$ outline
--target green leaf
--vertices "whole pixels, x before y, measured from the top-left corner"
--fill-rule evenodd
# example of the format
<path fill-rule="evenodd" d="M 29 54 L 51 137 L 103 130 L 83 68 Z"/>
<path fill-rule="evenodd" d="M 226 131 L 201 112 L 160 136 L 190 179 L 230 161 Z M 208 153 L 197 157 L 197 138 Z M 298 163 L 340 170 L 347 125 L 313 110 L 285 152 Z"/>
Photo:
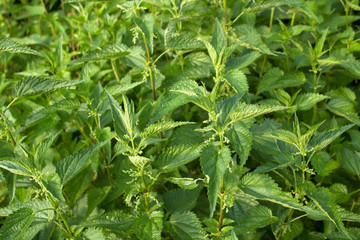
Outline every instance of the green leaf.
<path fill-rule="evenodd" d="M 83 222 L 81 225 L 87 227 L 97 227 L 109 230 L 113 232 L 121 234 L 126 231 L 130 229 L 134 225 L 135 219 L 135 217 L 126 214 L 119 211 L 115 211 L 113 212 L 107 213 L 97 217 L 88 221 Z"/>
<path fill-rule="evenodd" d="M 318 174 L 323 177 L 326 177 L 336 169 L 338 168 L 340 164 L 336 161 L 332 160 L 330 156 L 327 152 L 323 151 L 318 151 L 320 152 L 316 152 L 311 159 L 311 164 L 314 168 L 317 174 Z"/>
<path fill-rule="evenodd" d="M 154 135 L 167 130 L 181 126 L 189 124 L 194 124 L 190 122 L 178 122 L 166 121 L 168 122 L 154 123 L 152 124 L 143 130 L 140 134 L 141 137 L 143 138 L 147 138 Z"/>
<path fill-rule="evenodd" d="M 15 41 L 9 38 L 4 37 L 0 37 L 0 53 L 4 52 L 15 53 L 20 53 L 31 54 L 41 56 L 43 55 L 36 51 Z"/>
<path fill-rule="evenodd" d="M 54 212 L 52 209 L 53 207 L 50 202 L 46 200 L 34 199 L 35 200 L 19 202 L 9 205 L 0 209 L 0 216 L 7 216 L 11 215 L 20 210 L 24 208 L 28 209 L 32 209 L 35 215 L 34 221 L 39 222 L 48 222 L 48 220 L 53 218 L 54 216 Z"/>
<path fill-rule="evenodd" d="M 119 58 L 119 57 L 128 55 L 130 54 L 130 50 L 127 46 L 123 44 L 118 43 L 116 44 L 107 45 L 101 49 L 94 50 L 83 56 L 72 62 L 74 63 L 81 62 L 85 62 L 103 60 L 107 60 Z"/>
<path fill-rule="evenodd" d="M 282 71 L 283 70 L 281 70 L 277 68 L 272 68 L 265 73 L 263 77 L 260 81 L 258 88 L 258 94 L 267 91 L 279 88 L 283 88 L 294 87 L 300 86 L 306 82 L 306 78 L 303 72 L 294 72 L 288 73 L 284 75 Z"/>
<path fill-rule="evenodd" d="M 346 5 L 350 7 L 352 9 L 356 11 L 360 11 L 360 6 L 356 4 L 355 3 L 358 1 L 354 1 L 350 2 L 352 1 L 346 0 Z M 354 3 L 352 2 L 354 2 L 356 2 Z"/>
<path fill-rule="evenodd" d="M 217 53 L 215 49 L 207 40 L 202 38 L 202 40 L 208 51 L 208 53 L 210 57 L 213 64 L 213 66 L 215 69 L 218 63 L 218 57 Z"/>
<path fill-rule="evenodd" d="M 129 103 L 128 99 L 125 97 L 123 97 L 124 107 L 124 109 L 120 107 L 120 106 L 116 100 L 108 93 L 107 93 L 109 101 L 110 101 L 111 110 L 113 118 L 115 130 L 118 136 L 125 141 L 127 141 L 129 137 L 130 138 L 134 138 L 134 131 L 136 131 L 135 124 L 136 120 L 135 119 L 135 113 L 134 104 L 133 102 Z"/>
<path fill-rule="evenodd" d="M 62 43 L 63 45 L 63 36 L 61 35 L 59 39 L 55 50 L 56 58 L 57 67 L 60 67 L 63 63 L 64 65 L 64 57 L 63 48 Z"/>
<path fill-rule="evenodd" d="M 249 49 L 253 49 L 262 53 L 264 53 L 270 55 L 274 55 L 268 47 L 262 40 L 261 36 L 253 26 L 245 24 L 243 24 L 235 27 L 235 32 L 241 36 L 238 39 L 240 43 L 240 45 L 244 47 Z"/>
<path fill-rule="evenodd" d="M 25 166 L 20 162 L 8 160 L 3 160 L 1 161 L 0 162 L 0 168 L 6 169 L 7 170 L 15 174 L 17 174 L 27 176 L 32 176 L 32 173 L 30 169 L 26 166 Z"/>
<path fill-rule="evenodd" d="M 146 157 L 140 156 L 129 156 L 129 159 L 132 164 L 140 169 L 144 167 L 147 163 L 151 162 L 152 160 Z"/>
<path fill-rule="evenodd" d="M 124 94 L 128 91 L 133 89 L 138 86 L 143 84 L 146 81 L 139 81 L 141 82 L 125 83 L 117 84 L 110 87 L 107 87 L 105 88 L 108 93 L 113 96 L 116 96 L 120 94 Z"/>
<path fill-rule="evenodd" d="M 312 138 L 309 143 L 309 148 L 310 146 L 311 151 L 318 151 L 326 147 L 333 141 L 342 134 L 354 126 L 354 124 L 350 124 L 339 128 L 339 129 L 327 131 L 328 132 L 323 132 L 319 133 Z"/>
<path fill-rule="evenodd" d="M 64 159 L 60 162 L 58 163 L 56 168 L 59 175 L 61 179 L 61 184 L 64 185 L 68 182 L 74 177 L 82 170 L 87 167 L 91 163 L 90 159 L 91 155 L 100 149 L 107 142 L 104 142 L 97 144 L 82 150 Z"/>
<path fill-rule="evenodd" d="M 226 145 L 220 149 L 213 144 L 212 144 L 203 149 L 201 155 L 200 162 L 203 173 L 209 177 L 208 196 L 210 204 L 210 218 L 212 218 L 216 207 L 217 198 L 221 188 L 221 183 L 227 167 L 231 159 L 231 155 L 230 150 Z"/>
<path fill-rule="evenodd" d="M 354 105 L 353 103 L 356 99 L 352 100 L 343 98 L 336 98 L 330 100 L 327 105 L 328 109 L 335 114 L 343 117 L 359 126 L 360 126 L 360 118 L 354 109 Z"/>
<path fill-rule="evenodd" d="M 273 154 L 274 161 L 269 161 L 262 165 L 256 168 L 253 172 L 256 173 L 262 173 L 279 169 L 287 167 L 292 164 L 294 164 L 296 160 L 293 155 L 294 154 L 282 152 L 274 155 Z"/>
<path fill-rule="evenodd" d="M 299 221 L 292 221 L 294 222 L 290 222 L 285 231 L 282 237 L 282 239 L 287 240 L 292 240 L 297 239 L 297 238 L 304 230 L 304 226 L 303 222 Z"/>
<path fill-rule="evenodd" d="M 23 208 L 8 216 L 3 224 L 3 225 L 0 232 L 0 238 L 6 240 L 17 240 L 21 238 L 23 234 L 27 231 L 34 219 L 35 215 L 32 209 L 28 208 Z"/>
<path fill-rule="evenodd" d="M 315 93 L 304 93 L 306 94 L 301 94 L 297 96 L 293 104 L 297 106 L 297 110 L 302 111 L 310 110 L 315 104 L 324 100 L 328 98 L 327 96 Z"/>
<path fill-rule="evenodd" d="M 190 190 L 179 189 L 175 189 L 168 191 L 163 194 L 164 204 L 165 207 L 167 211 L 172 212 L 176 212 L 187 211 L 192 210 L 195 206 L 196 208 L 197 201 L 199 197 L 200 191 L 203 189 L 200 187 Z"/>
<path fill-rule="evenodd" d="M 67 4 L 75 3 L 86 2 L 109 2 L 114 0 L 65 0 L 64 3 Z"/>
<path fill-rule="evenodd" d="M 168 29 L 165 32 L 165 44 L 167 48 L 175 50 L 191 50 L 202 49 L 205 47 L 202 41 L 195 38 L 192 34 L 184 32 L 181 33 L 181 34 L 169 32 Z"/>
<path fill-rule="evenodd" d="M 294 199 L 291 195 L 291 193 L 283 192 L 280 187 L 276 184 L 272 178 L 265 174 L 257 173 L 248 173 L 241 179 L 240 184 L 240 190 L 247 195 L 253 198 L 261 200 L 269 201 L 283 206 L 288 208 L 292 208 L 304 211 L 311 211 L 311 209 L 305 207 Z"/>
<path fill-rule="evenodd" d="M 152 54 L 153 54 L 154 45 L 153 40 L 153 35 L 155 20 L 153 15 L 152 14 L 148 14 L 144 16 L 141 19 L 136 17 L 135 16 L 134 21 L 136 24 L 141 30 L 145 37 L 147 46 L 148 46 L 151 55 Z"/>
<path fill-rule="evenodd" d="M 177 212 L 173 214 L 172 214 L 169 220 L 170 225 L 169 228 L 170 233 L 172 237 L 176 240 L 202 240 L 206 239 L 205 237 L 205 233 L 202 228 L 199 220 L 194 213 L 190 212 Z"/>
<path fill-rule="evenodd" d="M 163 172 L 169 172 L 196 159 L 196 158 L 200 157 L 200 153 L 203 147 L 203 145 L 186 146 L 182 146 L 177 146 L 169 147 L 166 151 L 161 154 L 155 162 L 156 166 L 158 166 L 159 170 Z"/>
<path fill-rule="evenodd" d="M 146 213 L 141 213 L 141 214 L 137 216 L 135 224 L 135 232 L 138 238 L 141 239 L 145 239 L 160 240 L 161 238 L 162 223 L 163 213 L 159 211 L 152 211 L 150 215 Z"/>
<path fill-rule="evenodd" d="M 65 202 L 65 199 L 62 193 L 62 189 L 61 180 L 58 174 L 55 173 L 48 175 L 45 181 L 43 181 L 44 186 L 50 194 L 59 200 L 63 202 Z"/>
<path fill-rule="evenodd" d="M 232 122 L 234 122 L 250 118 L 252 118 L 256 117 L 260 115 L 266 114 L 277 111 L 281 111 L 282 110 L 287 109 L 287 107 L 280 106 L 262 105 L 240 103 L 236 110 L 231 114 L 230 115 Z"/>
<path fill-rule="evenodd" d="M 238 69 L 234 69 L 236 70 L 227 71 L 225 75 L 225 80 L 235 89 L 237 93 L 247 93 L 249 90 L 249 88 L 245 74 L 240 70 Z"/>
<path fill-rule="evenodd" d="M 248 209 L 244 215 L 240 216 L 238 220 L 236 222 L 236 231 L 239 232 L 248 232 L 257 228 L 261 228 L 273 223 L 277 221 L 277 217 L 273 216 L 271 211 L 269 208 L 259 205 L 261 206 L 256 206 Z"/>
<path fill-rule="evenodd" d="M 111 188 L 110 186 L 106 186 L 108 187 L 98 188 L 94 188 L 90 189 L 87 193 L 87 203 L 88 207 L 87 209 L 86 216 L 89 216 L 96 207 L 105 199 L 109 192 Z"/>
<path fill-rule="evenodd" d="M 226 64 L 226 68 L 230 70 L 236 69 L 240 70 L 248 66 L 256 61 L 261 55 L 260 53 L 256 51 L 252 51 L 252 52 L 246 54 L 240 57 L 236 57 L 232 58 L 229 59 Z"/>
<path fill-rule="evenodd" d="M 341 151 L 341 163 L 342 167 L 348 171 L 350 173 L 354 175 L 360 176 L 360 152 L 355 151 L 351 151 L 350 149 L 344 147 Z"/>
<path fill-rule="evenodd" d="M 314 202 L 325 215 L 336 225 L 338 229 L 342 232 L 350 239 L 352 239 L 351 238 L 348 234 L 343 224 L 339 213 L 337 209 L 336 204 L 333 197 L 329 191 L 327 189 L 323 188 L 314 188 L 308 195 Z"/>
<path fill-rule="evenodd" d="M 346 185 L 339 183 L 334 183 L 336 184 L 332 184 L 329 189 L 334 198 L 336 203 L 345 203 L 349 201 L 351 196 L 348 192 Z"/>
<path fill-rule="evenodd" d="M 80 83 L 82 81 L 70 81 L 56 80 L 52 78 L 43 78 L 35 76 L 28 76 L 26 77 L 25 77 L 19 81 L 17 83 L 13 89 L 12 93 L 13 97 L 19 98 L 32 96 L 49 92 L 54 91 L 58 89 L 63 88 L 74 86 Z"/>
<path fill-rule="evenodd" d="M 183 189 L 187 189 L 190 190 L 196 188 L 198 186 L 197 181 L 200 179 L 187 178 L 183 178 L 169 177 L 171 178 L 167 178 L 167 180 L 175 184 L 176 184 Z"/>
<path fill-rule="evenodd" d="M 250 13 L 256 13 L 264 11 L 268 9 L 269 9 L 282 6 L 285 5 L 291 6 L 295 6 L 302 2 L 303 1 L 295 0 L 269 0 L 267 1 L 260 1 L 259 3 L 254 1 L 251 5 L 246 8 L 246 11 Z"/>
<path fill-rule="evenodd" d="M 40 167 L 43 159 L 42 159 L 47 150 L 49 149 L 59 134 L 61 132 L 57 132 L 57 133 L 46 139 L 39 144 L 36 149 L 35 152 L 34 156 L 35 164 L 39 169 L 41 169 Z"/>
<path fill-rule="evenodd" d="M 237 153 L 240 158 L 240 165 L 245 165 L 251 150 L 253 137 L 251 132 L 249 130 L 250 126 L 254 123 L 253 122 L 250 118 L 249 120 L 240 121 L 233 123 L 233 126 L 225 133 L 228 138 L 230 139 L 230 143 L 233 148 L 234 149 L 235 149 Z"/>
<path fill-rule="evenodd" d="M 183 80 L 178 82 L 171 87 L 169 92 L 165 95 L 160 96 L 160 98 L 155 102 L 159 103 L 156 106 L 156 111 L 154 115 L 151 119 L 149 123 L 153 123 L 155 122 L 161 118 L 174 109 L 187 103 L 191 100 L 190 99 L 187 94 L 183 94 L 183 92 L 190 92 L 190 93 L 194 91 L 199 87 L 197 83 L 195 81 L 191 80 Z M 176 92 L 179 91 L 181 92 Z"/>
<path fill-rule="evenodd" d="M 330 232 L 332 233 L 328 233 L 324 236 L 328 239 L 333 240 L 347 240 L 349 239 L 348 236 L 341 232 Z M 360 234 L 360 228 L 356 227 L 350 227 L 352 228 L 347 228 L 348 235 L 351 236 L 351 239 L 356 240 Z"/>
<path fill-rule="evenodd" d="M 214 31 L 212 37 L 211 44 L 215 50 L 218 57 L 220 54 L 223 48 L 226 47 L 226 39 L 225 34 L 217 18 L 215 20 L 215 24 Z"/>
<path fill-rule="evenodd" d="M 106 239 L 101 229 L 95 228 L 87 228 L 82 234 L 84 240 L 104 240 Z"/>
<path fill-rule="evenodd" d="M 342 60 L 342 64 L 341 62 L 340 67 L 341 67 L 347 70 L 352 74 L 358 78 L 360 77 L 360 62 L 356 58 L 351 55 L 350 55 L 345 58 L 347 59 Z"/>
<path fill-rule="evenodd" d="M 327 28 L 322 34 L 321 36 L 317 41 L 314 48 L 314 51 L 316 55 L 316 58 L 319 58 L 323 53 L 323 49 L 327 34 L 328 30 Z"/>
<path fill-rule="evenodd" d="M 231 114 L 232 113 L 237 109 L 238 105 L 239 102 L 243 95 L 243 93 L 241 93 L 225 99 L 221 101 L 216 103 L 215 108 L 215 114 L 218 115 L 217 122 L 220 127 L 224 129 L 225 125 L 229 123 Z"/>
<path fill-rule="evenodd" d="M 57 111 L 71 111 L 71 110 L 80 108 L 80 102 L 76 99 L 63 99 L 54 103 L 49 106 L 47 106 L 35 109 L 26 119 L 24 124 L 26 125 L 23 127 L 30 127 L 44 119 L 53 116 L 52 114 L 57 113 Z"/>

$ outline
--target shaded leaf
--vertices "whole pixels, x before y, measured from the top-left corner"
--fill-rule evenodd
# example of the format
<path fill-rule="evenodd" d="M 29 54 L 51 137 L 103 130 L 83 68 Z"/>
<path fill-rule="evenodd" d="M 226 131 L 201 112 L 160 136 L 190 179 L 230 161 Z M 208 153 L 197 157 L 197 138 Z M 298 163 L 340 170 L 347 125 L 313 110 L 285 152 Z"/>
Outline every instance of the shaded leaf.
<path fill-rule="evenodd" d="M 101 148 L 107 142 L 104 142 L 97 144 L 75 153 L 59 162 L 57 165 L 57 172 L 59 175 L 61 179 L 61 184 L 64 185 L 72 179 L 77 174 L 91 163 L 89 157 L 90 159 L 91 155 Z"/>
<path fill-rule="evenodd" d="M 27 231 L 34 219 L 35 214 L 34 213 L 30 208 L 22 208 L 8 216 L 5 221 L 1 229 L 0 234 L 1 239 L 8 240 L 16 240 L 20 238 Z"/>
<path fill-rule="evenodd" d="M 172 214 L 169 220 L 170 225 L 169 230 L 171 234 L 172 237 L 176 240 L 201 240 L 206 239 L 205 237 L 205 233 L 202 228 L 199 220 L 194 213 L 190 212 L 177 212 L 173 214 Z"/>
<path fill-rule="evenodd" d="M 343 224 L 339 213 L 336 207 L 335 201 L 334 200 L 331 194 L 327 189 L 323 188 L 314 188 L 308 195 L 314 202 L 325 215 L 336 225 L 338 229 L 344 233 L 349 239 L 351 239 L 346 230 Z"/>
<path fill-rule="evenodd" d="M 0 37 L 0 53 L 4 52 L 17 53 L 33 54 L 34 55 L 42 56 L 42 54 L 32 49 L 13 40 L 9 38 L 4 37 Z"/>
<path fill-rule="evenodd" d="M 56 80 L 52 78 L 43 78 L 35 76 L 29 76 L 25 77 L 19 81 L 17 83 L 13 89 L 12 93 L 14 97 L 20 98 L 23 97 L 27 97 L 45 93 L 57 90 L 57 89 L 69 87 L 74 86 L 80 83 L 82 81 L 70 81 Z"/>
<path fill-rule="evenodd" d="M 202 149 L 204 145 L 195 145 L 193 146 L 176 146 L 170 147 L 166 150 L 168 151 L 163 152 L 155 162 L 156 166 L 158 166 L 160 171 L 164 172 L 168 172 L 173 170 L 180 166 L 181 166 L 190 162 L 199 157 Z"/>
<path fill-rule="evenodd" d="M 78 62 L 84 62 L 93 61 L 104 60 L 115 59 L 130 54 L 130 50 L 129 49 L 126 45 L 122 44 L 112 44 L 106 46 L 101 49 L 98 49 L 90 52 L 74 61 L 73 62 L 73 63 Z"/>
<path fill-rule="evenodd" d="M 210 204 L 210 218 L 212 218 L 216 207 L 217 198 L 221 188 L 221 182 L 225 173 L 225 171 L 231 159 L 231 154 L 229 148 L 225 146 L 220 149 L 212 144 L 204 149 L 201 154 L 200 162 L 203 173 L 209 177 L 208 196 Z"/>

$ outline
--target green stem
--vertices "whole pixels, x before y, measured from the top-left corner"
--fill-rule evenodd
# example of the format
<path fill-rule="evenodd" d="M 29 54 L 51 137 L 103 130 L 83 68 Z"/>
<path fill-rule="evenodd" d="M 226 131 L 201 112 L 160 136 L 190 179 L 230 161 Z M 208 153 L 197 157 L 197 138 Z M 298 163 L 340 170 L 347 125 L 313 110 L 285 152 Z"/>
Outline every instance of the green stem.
<path fill-rule="evenodd" d="M 223 0 L 223 6 L 224 14 L 225 28 L 226 44 L 226 46 L 229 46 L 228 28 L 228 19 L 226 9 L 226 0 Z"/>
<path fill-rule="evenodd" d="M 57 209 L 57 205 L 56 203 L 43 184 L 40 178 L 36 177 L 36 181 L 40 186 L 44 192 L 47 198 L 55 209 Z M 73 237 L 73 232 L 72 232 L 70 227 L 64 215 L 60 212 L 58 212 L 58 213 L 64 224 L 66 228 L 68 234 Z"/>
<path fill-rule="evenodd" d="M 7 6 L 6 1 L 8 0 L 3 0 L 4 7 L 6 16 L 6 21 L 5 21 L 7 26 L 9 30 L 10 36 L 12 36 L 12 32 L 13 32 L 12 30 L 10 17 Z"/>
<path fill-rule="evenodd" d="M 265 68 L 266 63 L 267 59 L 267 55 L 265 55 L 262 63 L 261 70 L 259 76 L 260 79 L 262 79 Z"/>
<path fill-rule="evenodd" d="M 283 227 L 282 228 L 277 238 L 277 240 L 280 240 L 284 231 L 285 228 L 284 227 L 285 224 L 287 224 L 288 220 L 290 217 L 293 210 L 291 207 L 288 212 L 284 221 Z"/>
<path fill-rule="evenodd" d="M 144 167 L 141 167 L 140 174 L 141 179 L 143 187 L 143 192 L 145 203 L 146 210 L 149 214 L 150 213 L 149 204 L 147 193 L 147 190 L 144 178 L 144 174 L 143 173 Z"/>
<path fill-rule="evenodd" d="M 111 65 L 116 79 L 118 83 L 119 82 L 120 82 L 118 71 L 118 70 L 116 66 L 116 61 L 115 59 L 111 59 Z"/>
<path fill-rule="evenodd" d="M 313 126 L 316 121 L 317 105 L 315 102 L 313 109 L 313 113 L 312 124 Z M 316 70 L 314 70 L 314 84 L 313 86 L 315 95 L 317 92 L 317 77 Z"/>
<path fill-rule="evenodd" d="M 113 188 L 113 182 L 111 174 L 109 167 L 109 163 L 104 150 L 102 150 L 103 155 L 105 162 L 106 171 L 108 176 L 108 178 L 111 188 Z"/>
<path fill-rule="evenodd" d="M 12 144 L 15 148 L 16 145 L 16 142 L 13 136 L 10 131 L 6 122 L 6 121 L 0 113 L 0 121 L 4 128 L 7 135 L 10 139 Z"/>
<path fill-rule="evenodd" d="M 295 19 L 296 15 L 296 10 L 294 9 L 291 22 L 290 26 L 293 26 L 294 24 Z"/>
<path fill-rule="evenodd" d="M 273 20 L 274 16 L 274 12 L 275 8 L 273 7 L 271 10 L 270 22 L 269 27 L 269 32 L 271 32 L 272 28 Z"/>
<path fill-rule="evenodd" d="M 348 9 L 346 6 L 345 10 L 346 16 L 346 29 L 348 26 Z"/>
<path fill-rule="evenodd" d="M 151 82 L 153 98 L 154 102 L 155 101 L 157 100 L 155 88 L 155 83 L 153 74 L 152 65 L 148 44 L 146 40 L 146 38 L 144 34 L 142 34 L 143 39 L 146 51 L 147 61 L 148 62 L 147 64 L 149 69 L 149 73 Z"/>
<path fill-rule="evenodd" d="M 224 178 L 223 176 L 221 181 L 220 196 L 220 209 L 219 222 L 218 229 L 219 233 L 221 232 L 223 223 L 224 211 Z"/>
<path fill-rule="evenodd" d="M 263 76 L 263 74 L 264 72 L 267 59 L 267 55 L 265 55 L 264 58 L 261 68 L 261 70 L 259 76 L 260 80 Z M 271 12 L 269 27 L 269 33 L 271 33 L 273 22 L 274 16 L 274 12 L 275 8 L 273 8 L 272 7 Z"/>
<path fill-rule="evenodd" d="M 222 176 L 220 190 L 220 211 L 219 220 L 218 229 L 218 233 L 219 235 L 221 231 L 223 226 L 224 208 L 224 176 Z M 221 134 L 218 136 L 220 137 L 221 149 L 224 145 L 223 140 L 223 135 Z M 218 127 L 218 133 L 220 130 L 219 125 Z"/>
<path fill-rule="evenodd" d="M 49 25 L 52 33 L 53 39 L 56 40 L 56 36 L 55 31 L 53 24 L 49 21 Z M 44 10 L 45 14 L 49 13 L 48 12 L 45 5 L 43 0 L 40 0 Z"/>

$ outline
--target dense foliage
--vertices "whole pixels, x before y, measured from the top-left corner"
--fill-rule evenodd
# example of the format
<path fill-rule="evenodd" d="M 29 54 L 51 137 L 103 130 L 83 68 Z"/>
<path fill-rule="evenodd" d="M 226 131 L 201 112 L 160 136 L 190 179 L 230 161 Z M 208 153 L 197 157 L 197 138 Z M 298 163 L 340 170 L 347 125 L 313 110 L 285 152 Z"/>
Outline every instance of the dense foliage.
<path fill-rule="evenodd" d="M 3 0 L 0 4 L 0 211 L 1 221 L 0 240 L 21 239 L 86 239 L 91 240 L 114 239 L 173 239 L 177 240 L 222 239 L 283 239 L 326 239 L 360 239 L 360 120 L 359 116 L 360 42 L 360 8 L 358 0 L 101 0 Z"/>

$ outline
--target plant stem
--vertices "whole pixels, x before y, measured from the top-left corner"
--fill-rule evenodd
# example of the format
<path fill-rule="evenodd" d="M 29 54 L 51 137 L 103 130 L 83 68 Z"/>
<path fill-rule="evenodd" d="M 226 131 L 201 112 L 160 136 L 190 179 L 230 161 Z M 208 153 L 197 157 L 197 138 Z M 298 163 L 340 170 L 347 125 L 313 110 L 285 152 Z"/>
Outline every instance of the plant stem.
<path fill-rule="evenodd" d="M 106 156 L 106 154 L 104 150 L 102 150 L 103 155 L 105 162 L 105 167 L 107 172 L 108 178 L 111 188 L 113 188 L 113 182 L 110 171 L 109 166 L 108 160 Z"/>
<path fill-rule="evenodd" d="M 270 23 L 269 26 L 269 32 L 271 32 L 272 28 L 273 20 L 274 16 L 274 12 L 275 8 L 274 7 L 272 8 L 271 9 Z"/>
<path fill-rule="evenodd" d="M 218 229 L 219 233 L 221 232 L 223 223 L 224 207 L 224 178 L 223 176 L 221 181 L 220 196 L 220 209 L 219 222 Z"/>
<path fill-rule="evenodd" d="M 111 65 L 116 79 L 118 83 L 119 82 L 120 82 L 118 71 L 118 70 L 116 66 L 116 61 L 115 59 L 111 59 Z"/>
<path fill-rule="evenodd" d="M 224 206 L 224 176 L 222 176 L 220 190 L 220 211 L 219 220 L 218 229 L 218 233 L 219 235 L 222 229 L 223 224 Z M 224 145 L 223 140 L 223 136 L 221 133 L 220 136 L 221 149 Z M 218 126 L 218 133 L 220 129 Z"/>
<path fill-rule="evenodd" d="M 277 238 L 277 240 L 280 240 L 284 231 L 284 225 L 287 223 L 290 216 L 293 210 L 291 207 L 288 212 L 284 221 L 284 223 L 282 228 Z"/>
<path fill-rule="evenodd" d="M 314 71 L 314 84 L 313 86 L 315 95 L 317 92 L 317 77 L 316 70 L 312 70 Z M 317 106 L 317 105 L 315 102 L 313 109 L 313 113 L 312 124 L 313 126 L 316 120 Z"/>
<path fill-rule="evenodd" d="M 12 30 L 10 16 L 8 10 L 6 1 L 8 0 L 3 0 L 4 7 L 5 11 L 6 20 L 5 22 L 9 30 L 10 36 L 12 36 L 12 32 L 13 32 Z"/>
<path fill-rule="evenodd" d="M 16 145 L 16 142 L 9 129 L 5 119 L 3 117 L 1 113 L 0 116 L 0 121 L 4 128 L 6 133 L 10 139 L 12 144 L 15 148 Z"/>
<path fill-rule="evenodd" d="M 44 192 L 47 198 L 55 209 L 57 209 L 58 208 L 56 203 L 43 184 L 40 178 L 36 177 L 35 180 L 40 186 L 41 188 Z M 73 237 L 73 232 L 72 232 L 70 227 L 65 217 L 61 212 L 57 212 L 62 220 L 66 228 L 69 235 Z"/>
<path fill-rule="evenodd" d="M 56 36 L 55 31 L 53 24 L 49 21 L 49 25 L 52 33 L 53 39 L 56 40 Z M 49 13 L 48 12 L 45 5 L 43 0 L 40 0 L 44 10 L 45 14 Z"/>
<path fill-rule="evenodd" d="M 223 0 L 224 17 L 225 25 L 225 30 L 226 42 L 226 46 L 229 46 L 228 28 L 228 19 L 226 9 L 226 0 Z"/>
<path fill-rule="evenodd" d="M 296 15 L 296 10 L 294 9 L 291 22 L 290 26 L 293 26 L 294 24 L 295 19 Z"/>
<path fill-rule="evenodd" d="M 261 70 L 259 76 L 260 79 L 262 79 L 265 68 L 266 63 L 267 59 L 267 55 L 265 55 L 262 63 Z"/>
<path fill-rule="evenodd" d="M 143 187 L 143 193 L 145 202 L 146 210 L 149 214 L 150 210 L 149 207 L 149 203 L 148 199 L 146 186 L 143 173 L 144 167 L 141 167 L 140 171 L 140 175 Z"/>
<path fill-rule="evenodd" d="M 259 78 L 262 79 L 265 68 L 266 63 L 267 59 L 267 55 L 265 55 L 264 58 L 261 68 L 260 75 L 259 73 Z M 275 8 L 274 7 L 271 9 L 271 13 L 269 27 L 269 33 L 271 33 L 273 21 L 274 16 L 274 12 Z"/>
<path fill-rule="evenodd" d="M 149 50 L 147 41 L 145 36 L 143 32 L 142 35 L 146 51 L 147 61 L 148 61 L 147 66 L 148 64 L 150 78 L 151 82 L 153 98 L 154 102 L 155 101 L 157 100 L 155 88 L 155 83 L 153 74 L 151 58 L 150 57 L 150 52 Z"/>

